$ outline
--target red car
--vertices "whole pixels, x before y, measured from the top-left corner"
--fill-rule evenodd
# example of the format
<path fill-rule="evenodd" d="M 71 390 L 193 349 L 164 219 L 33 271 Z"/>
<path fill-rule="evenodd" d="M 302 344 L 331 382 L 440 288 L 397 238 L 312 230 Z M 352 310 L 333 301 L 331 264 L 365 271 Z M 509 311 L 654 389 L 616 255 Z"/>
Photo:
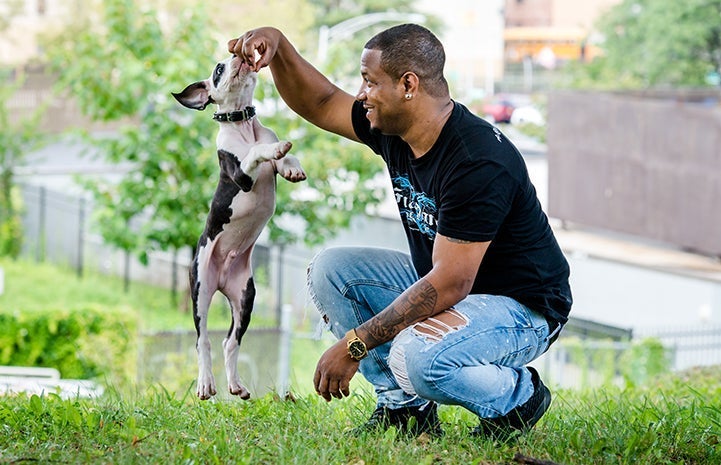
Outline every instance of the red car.
<path fill-rule="evenodd" d="M 483 105 L 482 110 L 485 119 L 491 123 L 510 123 L 513 112 L 515 108 L 511 102 L 506 100 L 499 100 L 494 102 L 490 102 Z"/>

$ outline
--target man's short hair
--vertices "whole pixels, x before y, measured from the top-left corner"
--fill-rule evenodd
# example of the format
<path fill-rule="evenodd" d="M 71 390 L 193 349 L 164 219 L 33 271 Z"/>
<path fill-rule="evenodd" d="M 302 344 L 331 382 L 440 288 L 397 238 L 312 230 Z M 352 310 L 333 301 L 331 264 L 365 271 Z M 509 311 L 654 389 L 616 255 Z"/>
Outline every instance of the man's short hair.
<path fill-rule="evenodd" d="M 399 79 L 407 72 L 414 72 L 420 79 L 421 85 L 428 94 L 437 98 L 448 94 L 448 86 L 443 74 L 443 70 L 445 62 L 445 54 L 443 46 L 437 37 L 430 30 L 415 24 L 402 24 L 385 30 L 372 37 L 365 45 L 365 49 L 381 51 L 381 68 L 390 76 L 395 79 Z"/>

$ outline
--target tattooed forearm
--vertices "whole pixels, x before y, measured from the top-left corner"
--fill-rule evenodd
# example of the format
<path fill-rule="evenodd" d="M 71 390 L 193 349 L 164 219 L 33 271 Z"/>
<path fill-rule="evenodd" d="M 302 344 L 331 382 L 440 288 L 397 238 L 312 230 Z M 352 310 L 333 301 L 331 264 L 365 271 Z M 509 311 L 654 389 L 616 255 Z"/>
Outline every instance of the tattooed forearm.
<path fill-rule="evenodd" d="M 436 314 L 435 308 L 438 297 L 437 291 L 426 279 L 421 279 L 403 293 L 388 307 L 380 313 L 360 326 L 359 331 L 365 334 L 364 341 L 371 349 L 392 339 L 403 329 L 416 322 Z"/>

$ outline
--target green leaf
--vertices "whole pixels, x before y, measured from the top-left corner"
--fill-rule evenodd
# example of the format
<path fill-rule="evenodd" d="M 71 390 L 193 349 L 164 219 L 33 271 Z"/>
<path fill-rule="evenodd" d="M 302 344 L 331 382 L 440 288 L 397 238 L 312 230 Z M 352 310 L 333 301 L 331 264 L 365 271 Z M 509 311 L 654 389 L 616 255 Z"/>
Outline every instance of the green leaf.
<path fill-rule="evenodd" d="M 690 0 L 681 2 L 674 0 L 624 0 L 610 9 L 599 19 L 597 26 L 605 40 L 600 45 L 604 52 L 604 56 L 577 71 L 579 81 L 602 87 L 616 88 L 620 87 L 637 88 L 664 86 L 708 86 L 707 77 L 710 72 L 721 70 L 721 0 Z"/>

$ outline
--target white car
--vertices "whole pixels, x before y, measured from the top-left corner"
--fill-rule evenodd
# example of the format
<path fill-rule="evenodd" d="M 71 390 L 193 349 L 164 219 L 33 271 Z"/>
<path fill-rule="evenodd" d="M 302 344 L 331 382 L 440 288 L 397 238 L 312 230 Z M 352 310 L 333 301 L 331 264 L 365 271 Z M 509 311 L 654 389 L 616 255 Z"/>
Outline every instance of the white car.
<path fill-rule="evenodd" d="M 516 125 L 526 123 L 530 123 L 541 126 L 545 125 L 545 119 L 541 112 L 536 108 L 532 106 L 520 106 L 522 107 L 515 108 L 511 116 L 510 121 L 511 125 Z"/>

